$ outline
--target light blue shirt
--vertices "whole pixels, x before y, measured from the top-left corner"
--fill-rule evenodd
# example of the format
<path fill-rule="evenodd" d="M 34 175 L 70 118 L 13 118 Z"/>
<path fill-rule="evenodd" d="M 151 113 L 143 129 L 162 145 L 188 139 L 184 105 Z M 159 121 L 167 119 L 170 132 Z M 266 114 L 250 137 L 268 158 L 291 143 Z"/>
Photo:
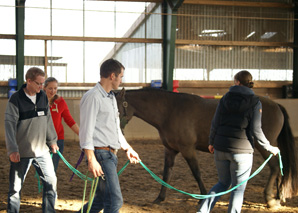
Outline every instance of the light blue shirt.
<path fill-rule="evenodd" d="M 114 149 L 119 149 L 121 146 L 124 150 L 130 147 L 123 135 L 120 128 L 120 124 L 119 115 L 116 98 L 113 92 L 107 93 L 99 83 L 97 83 L 94 88 L 85 93 L 81 100 L 80 105 L 80 133 L 79 131 L 80 145 L 81 149 L 85 149 L 94 150 L 94 147 L 110 147 Z"/>

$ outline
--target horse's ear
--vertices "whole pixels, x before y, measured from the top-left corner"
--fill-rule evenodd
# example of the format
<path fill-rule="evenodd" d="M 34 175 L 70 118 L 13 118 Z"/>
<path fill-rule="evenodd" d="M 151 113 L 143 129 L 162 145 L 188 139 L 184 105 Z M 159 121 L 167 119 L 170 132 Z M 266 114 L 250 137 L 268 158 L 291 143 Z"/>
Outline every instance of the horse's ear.
<path fill-rule="evenodd" d="M 125 88 L 123 87 L 119 94 L 118 94 L 120 98 L 123 98 L 125 95 Z"/>

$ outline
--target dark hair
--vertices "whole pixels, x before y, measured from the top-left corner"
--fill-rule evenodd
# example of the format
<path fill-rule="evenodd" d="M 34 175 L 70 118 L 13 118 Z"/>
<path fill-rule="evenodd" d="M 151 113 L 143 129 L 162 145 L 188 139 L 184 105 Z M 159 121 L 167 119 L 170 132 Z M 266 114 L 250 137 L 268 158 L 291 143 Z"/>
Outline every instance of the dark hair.
<path fill-rule="evenodd" d="M 56 82 L 58 85 L 58 80 L 56 78 L 52 77 L 49 77 L 45 80 L 44 87 L 47 87 L 50 82 Z"/>
<path fill-rule="evenodd" d="M 45 77 L 45 72 L 39 68 L 37 67 L 32 67 L 29 69 L 28 70 L 25 76 L 26 80 L 28 79 L 33 80 L 34 80 L 38 77 L 36 76 L 40 76 Z"/>
<path fill-rule="evenodd" d="M 249 88 L 253 88 L 254 84 L 254 82 L 252 82 L 252 77 L 251 73 L 246 70 L 241 70 L 243 71 L 239 71 L 236 75 L 235 73 L 234 79 L 239 81 L 241 85 L 245 86 Z"/>
<path fill-rule="evenodd" d="M 56 82 L 58 85 L 58 80 L 56 78 L 52 77 L 48 77 L 45 81 L 44 86 L 45 89 L 47 87 L 49 83 L 54 82 Z M 56 100 L 60 97 L 59 96 L 58 94 L 55 94 L 51 99 L 49 102 L 50 107 L 54 102 Z"/>
<path fill-rule="evenodd" d="M 100 76 L 104 78 L 108 78 L 112 73 L 115 73 L 116 78 L 121 72 L 123 68 L 124 69 L 126 68 L 118 61 L 114 59 L 109 59 L 105 61 L 104 61 L 101 66 L 100 69 Z"/>

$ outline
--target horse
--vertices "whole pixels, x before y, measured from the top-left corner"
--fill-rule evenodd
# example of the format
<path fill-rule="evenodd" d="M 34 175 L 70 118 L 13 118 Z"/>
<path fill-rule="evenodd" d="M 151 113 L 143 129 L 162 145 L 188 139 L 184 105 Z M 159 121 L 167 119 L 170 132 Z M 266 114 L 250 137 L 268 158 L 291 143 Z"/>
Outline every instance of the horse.
<path fill-rule="evenodd" d="M 116 98 L 120 117 L 120 123 L 122 130 L 130 119 L 135 116 L 150 124 L 158 130 L 160 137 L 165 149 L 163 180 L 167 183 L 170 181 L 172 170 L 176 155 L 180 152 L 186 161 L 192 172 L 192 173 L 198 184 L 201 194 L 208 194 L 201 177 L 196 150 L 208 152 L 209 133 L 213 117 L 219 100 L 217 99 L 205 99 L 199 96 L 185 93 L 177 93 L 155 88 L 146 88 L 134 90 L 125 90 L 124 88 L 116 94 Z M 269 208 L 273 207 L 280 206 L 280 200 L 285 201 L 285 199 L 297 194 L 298 189 L 297 178 L 297 161 L 295 147 L 295 141 L 289 123 L 289 117 L 284 107 L 267 98 L 259 97 L 263 107 L 262 122 L 262 128 L 265 135 L 272 145 L 278 146 L 281 152 L 284 176 L 280 176 L 280 169 L 278 156 L 273 156 L 268 163 L 270 168 L 270 176 L 264 189 L 265 202 Z M 165 200 L 166 194 L 166 187 L 162 186 L 159 194 L 154 203 L 159 203 Z M 255 143 L 255 148 L 260 152 L 264 159 L 268 158 L 270 154 Z M 277 191 L 275 198 L 273 190 L 276 183 Z"/>

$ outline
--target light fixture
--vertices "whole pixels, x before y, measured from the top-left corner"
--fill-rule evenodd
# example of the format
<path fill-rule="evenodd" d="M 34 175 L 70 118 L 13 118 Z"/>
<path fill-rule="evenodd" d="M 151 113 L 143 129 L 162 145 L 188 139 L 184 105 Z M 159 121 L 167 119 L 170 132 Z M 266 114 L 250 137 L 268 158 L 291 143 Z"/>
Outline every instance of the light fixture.
<path fill-rule="evenodd" d="M 227 34 L 224 30 L 202 30 L 201 34 L 197 35 L 200 37 L 221 37 Z"/>
<path fill-rule="evenodd" d="M 251 32 L 251 33 L 247 35 L 245 39 L 248 39 L 249 38 L 255 34 L 255 31 Z"/>
<path fill-rule="evenodd" d="M 276 32 L 265 32 L 261 37 L 261 39 L 268 39 L 272 37 L 276 34 L 278 33 Z"/>

